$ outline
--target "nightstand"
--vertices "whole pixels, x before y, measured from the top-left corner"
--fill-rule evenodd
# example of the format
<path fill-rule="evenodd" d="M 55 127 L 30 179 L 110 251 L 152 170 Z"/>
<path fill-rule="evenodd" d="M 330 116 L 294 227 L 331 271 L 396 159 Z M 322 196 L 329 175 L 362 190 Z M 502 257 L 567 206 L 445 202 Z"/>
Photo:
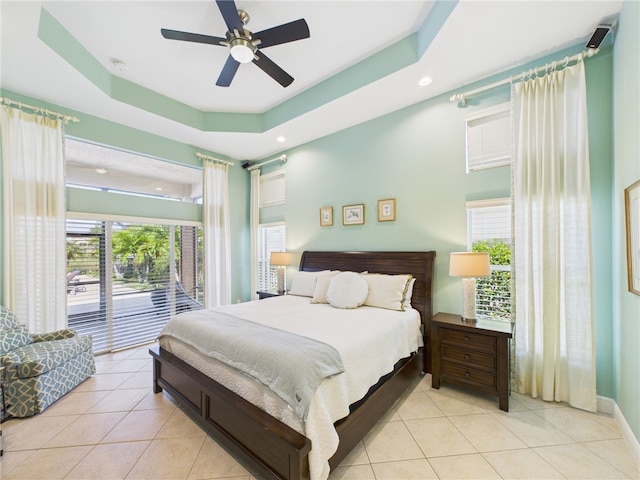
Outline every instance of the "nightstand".
<path fill-rule="evenodd" d="M 513 327 L 510 322 L 481 318 L 472 323 L 458 315 L 438 312 L 431 320 L 432 370 L 432 387 L 438 389 L 442 381 L 493 394 L 499 397 L 499 409 L 508 411 L 510 387 L 510 340 L 513 334 Z"/>
<path fill-rule="evenodd" d="M 259 300 L 263 300 L 262 299 L 284 295 L 285 293 L 281 294 L 275 291 L 257 291 L 258 296 Z"/>

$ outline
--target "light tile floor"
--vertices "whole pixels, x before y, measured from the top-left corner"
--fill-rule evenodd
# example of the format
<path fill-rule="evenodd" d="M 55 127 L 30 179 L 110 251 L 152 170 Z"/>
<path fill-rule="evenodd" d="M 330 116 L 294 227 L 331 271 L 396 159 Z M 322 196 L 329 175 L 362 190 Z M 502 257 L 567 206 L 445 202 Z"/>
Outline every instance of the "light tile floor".
<path fill-rule="evenodd" d="M 591 479 L 640 478 L 640 474 L 613 419 L 605 415 L 588 413 L 559 404 L 547 403 L 516 394 L 511 395 L 509 413 L 497 409 L 497 400 L 444 385 L 438 391 L 430 388 L 430 376 L 426 375 L 412 387 L 331 475 L 330 480 L 347 479 L 409 480 L 426 479 Z M 152 364 L 147 346 L 96 357 L 97 373 L 38 416 L 27 419 L 11 419 L 2 424 L 4 453 L 0 465 L 1 479 L 65 479 L 88 480 L 111 479 L 210 479 L 247 480 L 256 478 L 245 464 L 229 455 L 185 415 L 168 395 L 151 393 Z"/>

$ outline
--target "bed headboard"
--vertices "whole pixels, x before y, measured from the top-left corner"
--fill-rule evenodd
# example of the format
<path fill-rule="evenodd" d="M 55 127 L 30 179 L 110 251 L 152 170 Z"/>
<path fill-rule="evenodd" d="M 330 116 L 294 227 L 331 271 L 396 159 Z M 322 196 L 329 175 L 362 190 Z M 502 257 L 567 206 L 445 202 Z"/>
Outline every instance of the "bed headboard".
<path fill-rule="evenodd" d="M 330 251 L 303 251 L 301 259 L 299 269 L 306 271 L 334 270 L 357 271 L 367 271 L 371 273 L 402 274 L 410 274 L 416 278 L 411 301 L 413 307 L 420 312 L 424 331 L 425 350 L 424 355 L 425 372 L 431 372 L 430 325 L 430 321 L 433 314 L 432 303 L 433 268 L 436 251 L 394 252 L 362 251 L 358 252 Z"/>

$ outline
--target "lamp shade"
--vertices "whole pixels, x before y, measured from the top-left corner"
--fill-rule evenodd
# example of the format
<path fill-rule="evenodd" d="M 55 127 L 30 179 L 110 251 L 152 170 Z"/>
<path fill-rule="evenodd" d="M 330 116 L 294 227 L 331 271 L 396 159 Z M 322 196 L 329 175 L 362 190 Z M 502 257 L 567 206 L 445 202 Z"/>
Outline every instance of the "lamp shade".
<path fill-rule="evenodd" d="M 482 277 L 490 275 L 490 269 L 489 254 L 486 252 L 452 252 L 450 255 L 450 264 L 449 275 L 456 277 Z"/>
<path fill-rule="evenodd" d="M 287 252 L 271 252 L 270 257 L 270 265 L 279 266 L 291 266 L 291 254 Z"/>

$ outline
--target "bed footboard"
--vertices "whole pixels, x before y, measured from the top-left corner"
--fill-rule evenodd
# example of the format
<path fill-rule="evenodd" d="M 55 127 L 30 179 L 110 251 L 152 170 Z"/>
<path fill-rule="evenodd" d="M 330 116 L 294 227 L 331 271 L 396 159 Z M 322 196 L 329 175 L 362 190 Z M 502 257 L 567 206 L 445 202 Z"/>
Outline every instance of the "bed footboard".
<path fill-rule="evenodd" d="M 222 445 L 230 451 L 242 455 L 265 476 L 277 479 L 309 479 L 308 454 L 311 448 L 310 440 L 240 397 L 168 352 L 156 346 L 148 350 L 153 358 L 153 392 L 158 393 L 164 389 L 178 400 L 186 413 Z"/>
<path fill-rule="evenodd" d="M 149 351 L 153 358 L 153 392 L 158 393 L 164 389 L 178 401 L 186 413 L 224 447 L 248 460 L 252 465 L 268 478 L 292 480 L 309 479 L 308 453 L 312 449 L 310 440 L 302 435 L 158 346 L 154 346 Z M 411 383 L 420 376 L 422 365 L 422 352 L 397 363 L 395 369 L 370 390 L 365 399 L 352 405 L 350 415 L 336 423 L 336 429 L 340 438 L 338 449 L 329 462 L 331 469 L 335 468 L 388 410 Z"/>

